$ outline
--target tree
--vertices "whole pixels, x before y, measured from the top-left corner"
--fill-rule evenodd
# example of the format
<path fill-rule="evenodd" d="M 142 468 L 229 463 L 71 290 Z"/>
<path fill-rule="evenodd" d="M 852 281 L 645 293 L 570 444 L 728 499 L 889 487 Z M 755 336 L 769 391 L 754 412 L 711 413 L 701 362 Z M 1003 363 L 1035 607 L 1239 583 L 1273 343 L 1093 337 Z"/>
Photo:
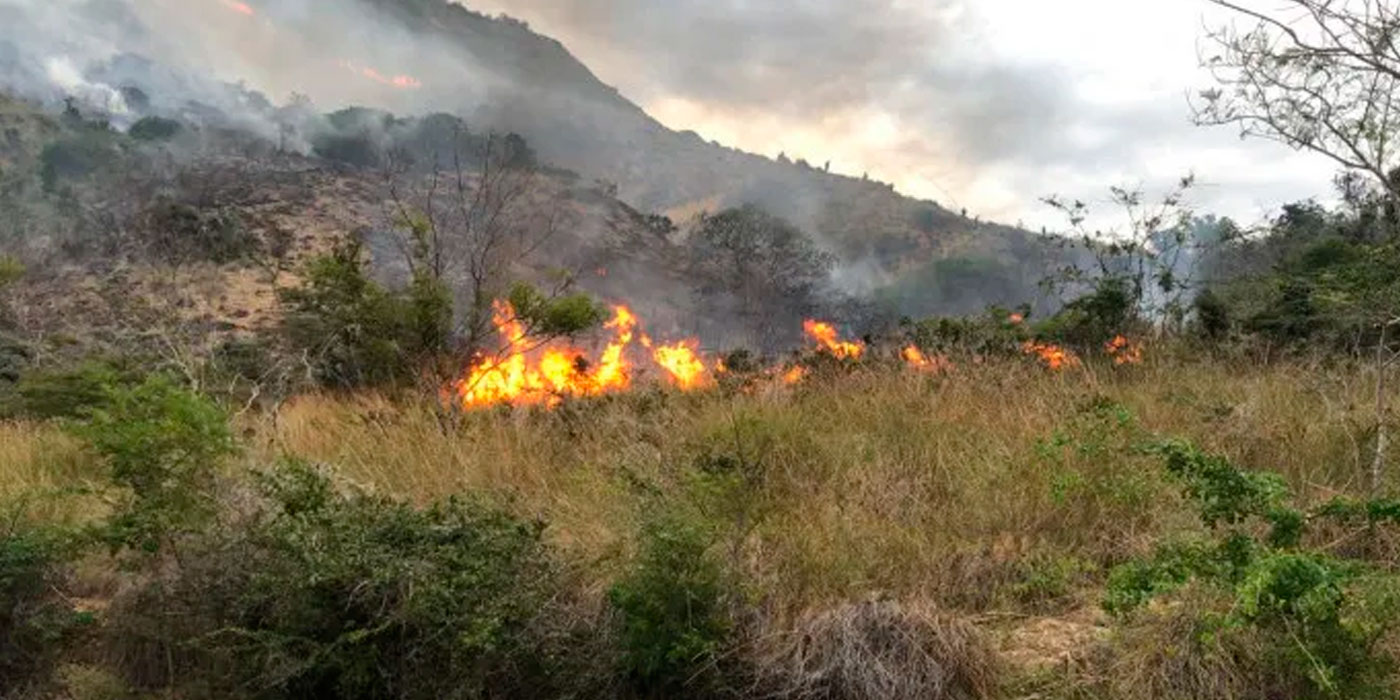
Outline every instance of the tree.
<path fill-rule="evenodd" d="M 1203 91 L 1192 103 L 1195 120 L 1200 125 L 1235 125 L 1243 136 L 1268 139 L 1328 157 L 1346 169 L 1365 173 L 1393 199 L 1400 198 L 1400 182 L 1391 176 L 1398 164 L 1393 139 L 1400 127 L 1400 104 L 1392 98 L 1400 87 L 1400 47 L 1395 42 L 1400 26 L 1400 7 L 1389 0 L 1274 0 L 1267 11 L 1251 8 L 1242 0 L 1209 0 L 1246 20 L 1245 26 L 1231 25 L 1208 32 L 1201 60 L 1219 86 Z"/>
<path fill-rule="evenodd" d="M 1048 205 L 1064 214 L 1069 224 L 1068 235 L 1062 239 L 1075 241 L 1092 255 L 1095 269 L 1087 271 L 1074 264 L 1046 280 L 1049 285 L 1064 291 L 1083 292 L 1087 287 L 1095 291 L 1089 296 L 1124 297 L 1125 310 L 1132 319 L 1140 316 L 1174 327 L 1182 325 L 1188 310 L 1187 294 L 1194 289 L 1198 261 L 1219 236 L 1215 229 L 1225 226 L 1223 222 L 1195 217 L 1186 200 L 1187 193 L 1194 185 L 1194 176 L 1185 176 L 1158 202 L 1149 202 L 1141 190 L 1122 187 L 1110 188 L 1113 203 L 1124 211 L 1126 226 L 1105 230 L 1089 228 L 1090 207 L 1082 201 L 1070 201 L 1052 196 L 1044 200 Z"/>
<path fill-rule="evenodd" d="M 796 226 L 753 205 L 745 206 L 702 217 L 690 238 L 690 267 L 696 283 L 696 291 L 706 300 L 728 300 L 738 323 L 755 333 L 757 342 L 766 348 L 779 346 L 787 339 L 788 329 L 795 326 L 794 321 L 813 314 L 820 308 L 834 261 L 831 255 L 821 250 Z"/>
<path fill-rule="evenodd" d="M 401 152 L 390 154 L 391 166 L 386 175 L 400 250 L 417 287 L 445 290 L 455 297 L 456 321 L 452 333 L 468 356 L 479 352 L 492 332 L 492 302 L 506 297 L 518 280 L 519 266 L 532 259 L 558 232 L 565 208 L 538 170 L 535 157 L 523 138 L 514 134 L 503 137 L 473 137 L 458 123 L 438 124 L 452 132 L 435 138 L 438 148 L 426 164 Z M 564 297 L 572 282 L 572 275 L 561 273 L 547 296 Z"/>
<path fill-rule="evenodd" d="M 1203 61 L 1219 86 L 1202 92 L 1192 105 L 1198 125 L 1237 125 L 1243 137 L 1260 137 L 1327 157 L 1347 171 L 1338 182 L 1350 204 L 1382 200 L 1382 216 L 1368 220 L 1367 238 L 1393 237 L 1395 214 L 1400 198 L 1400 169 L 1393 139 L 1400 131 L 1400 106 L 1393 97 L 1400 87 L 1400 7 L 1390 0 L 1276 0 L 1268 10 L 1254 9 L 1240 0 L 1210 0 L 1214 4 L 1233 12 L 1246 21 L 1244 28 L 1232 25 L 1209 32 Z M 1394 276 L 1385 265 L 1356 264 L 1321 280 L 1325 298 L 1342 303 L 1335 310 L 1367 326 L 1375 345 L 1377 436 L 1371 471 L 1372 487 L 1380 486 L 1388 444 L 1385 393 L 1387 371 L 1396 360 L 1388 345 L 1393 327 L 1400 323 L 1400 296 L 1394 293 Z M 1393 263 L 1391 246 L 1387 244 L 1367 252 L 1366 258 Z M 1371 181 L 1368 189 L 1350 174 L 1362 173 Z"/>

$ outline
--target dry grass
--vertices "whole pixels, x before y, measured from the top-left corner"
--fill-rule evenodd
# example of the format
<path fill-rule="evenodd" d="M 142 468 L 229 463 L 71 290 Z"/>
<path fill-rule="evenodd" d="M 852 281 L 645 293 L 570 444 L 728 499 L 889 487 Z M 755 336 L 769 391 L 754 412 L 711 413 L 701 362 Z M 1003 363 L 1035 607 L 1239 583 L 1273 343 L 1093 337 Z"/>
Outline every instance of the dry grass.
<path fill-rule="evenodd" d="M 553 540 L 592 566 L 597 582 L 607 581 L 634 531 L 642 493 L 681 493 L 690 467 L 708 455 L 727 454 L 758 462 L 761 518 L 741 546 L 742 561 L 751 579 L 791 614 L 881 591 L 900 598 L 977 609 L 992 605 L 999 585 L 1021 575 L 1019 566 L 1033 555 L 1076 556 L 1107 564 L 1139 551 L 1163 526 L 1187 521 L 1153 464 L 1121 453 L 1082 455 L 1070 450 L 1056 466 L 1036 450 L 1037 441 L 1073 422 L 1083 407 L 1103 396 L 1130 407 L 1146 431 L 1188 437 L 1253 467 L 1279 470 L 1301 491 L 1320 494 L 1352 490 L 1360 481 L 1368 384 L 1363 376 L 1319 375 L 1300 367 L 1253 368 L 1164 362 L 1153 366 L 1052 375 L 1017 363 L 967 367 L 944 379 L 875 371 L 816 380 L 795 390 L 762 390 L 754 393 L 685 395 L 656 391 L 566 407 L 560 411 L 474 414 L 445 431 L 430 407 L 401 407 L 373 398 L 303 397 L 284 409 L 276 426 L 256 425 L 265 459 L 283 453 L 334 465 L 349 480 L 425 501 L 469 489 L 499 493 L 523 512 L 550 522 Z"/>
<path fill-rule="evenodd" d="M 1086 407 L 1107 399 L 1129 408 L 1141 434 L 1182 435 L 1245 466 L 1279 471 L 1308 499 L 1360 493 L 1370 440 L 1372 384 L 1363 370 L 1320 370 L 1296 365 L 1246 366 L 1158 358 L 1146 366 L 1121 369 L 1098 367 L 1056 375 L 1017 361 L 965 366 L 946 378 L 876 370 L 813 379 L 801 387 L 686 395 L 655 389 L 543 411 L 490 411 L 467 415 L 446 428 L 432 404 L 406 405 L 375 397 L 304 396 L 288 403 L 276 418 L 242 418 L 250 466 L 290 456 L 327 464 L 351 482 L 423 502 L 470 490 L 495 494 L 521 513 L 548 522 L 548 536 L 575 565 L 581 595 L 594 601 L 627 562 L 644 509 L 658 499 L 689 499 L 697 468 L 724 456 L 755 466 L 743 509 L 714 514 L 721 519 L 743 513 L 724 546 L 749 598 L 760 606 L 769 639 L 802 639 L 783 648 L 794 697 L 874 697 L 875 688 L 933 687 L 955 646 L 937 647 L 951 617 L 925 616 L 924 609 L 983 620 L 987 632 L 1006 632 L 1018 615 L 1045 613 L 1025 600 L 1053 598 L 1066 614 L 1095 604 L 1106 567 L 1145 551 L 1166 530 L 1198 525 L 1154 461 L 1121 448 L 1132 438 L 1085 423 Z M 0 498 L 84 484 L 93 474 L 80 449 L 51 426 L 0 425 Z M 1236 692 L 1243 676 L 1192 657 L 1151 661 L 1148 651 L 1163 645 L 1143 631 L 1139 652 L 1118 658 L 1110 673 L 1165 693 Z M 858 663 L 860 652 L 903 655 L 906 674 L 897 683 Z M 1088 580 L 1037 579 L 1038 566 L 1083 561 Z M 1040 441 L 1087 426 L 1089 443 L 1046 449 Z M 1197 679 L 1181 688 L 1154 674 L 1170 661 Z M 874 596 L 902 602 L 898 607 L 851 605 Z M 1152 627 L 1152 634 L 1186 633 L 1167 621 Z M 53 517 L 75 515 L 70 505 Z"/>
<path fill-rule="evenodd" d="M 989 697 L 996 685 L 996 657 L 983 632 L 967 620 L 919 607 L 908 607 L 892 601 L 869 601 L 842 606 L 803 617 L 793 629 L 760 641 L 755 655 L 765 696 L 798 700 L 901 700 L 907 698 L 926 698 L 930 700 L 968 700 Z"/>

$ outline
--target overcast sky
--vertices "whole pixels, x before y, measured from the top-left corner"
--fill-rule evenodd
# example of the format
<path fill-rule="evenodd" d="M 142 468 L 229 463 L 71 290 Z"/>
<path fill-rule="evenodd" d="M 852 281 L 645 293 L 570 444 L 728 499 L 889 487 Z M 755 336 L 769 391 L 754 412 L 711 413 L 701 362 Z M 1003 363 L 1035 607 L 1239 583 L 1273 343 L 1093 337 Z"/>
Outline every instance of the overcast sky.
<path fill-rule="evenodd" d="M 1197 40 L 1204 26 L 1226 20 L 1203 0 L 497 0 L 464 0 L 474 10 L 512 15 L 562 42 L 603 79 L 669 126 L 768 156 L 784 152 L 852 174 L 869 173 L 910 193 L 1001 220 L 1036 225 L 1058 223 L 1038 199 L 1051 194 L 1101 201 L 1109 185 L 1142 185 L 1154 193 L 1191 170 L 1202 182 L 1193 199 L 1200 208 L 1254 222 L 1287 201 L 1311 196 L 1330 197 L 1331 165 L 1271 143 L 1241 142 L 1232 131 L 1191 126 L 1186 94 L 1209 83 L 1197 69 Z"/>

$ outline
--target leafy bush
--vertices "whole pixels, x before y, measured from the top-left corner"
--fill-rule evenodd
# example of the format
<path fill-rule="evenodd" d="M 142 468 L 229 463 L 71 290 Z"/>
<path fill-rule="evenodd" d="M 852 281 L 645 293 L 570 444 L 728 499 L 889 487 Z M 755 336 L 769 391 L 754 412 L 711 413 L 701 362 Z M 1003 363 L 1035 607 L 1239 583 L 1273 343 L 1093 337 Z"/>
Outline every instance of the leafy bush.
<path fill-rule="evenodd" d="M 180 122 L 156 116 L 148 116 L 137 121 L 129 128 L 128 135 L 134 139 L 141 141 L 168 141 L 179 135 L 183 128 Z"/>
<path fill-rule="evenodd" d="M 1206 454 L 1184 441 L 1167 441 L 1152 448 L 1162 457 L 1169 473 L 1180 482 L 1187 497 L 1195 504 L 1211 538 L 1162 546 L 1153 557 L 1125 563 L 1110 574 L 1105 608 L 1118 615 L 1128 615 L 1152 599 L 1176 591 L 1193 582 L 1217 588 L 1233 599 L 1228 611 L 1218 615 L 1221 629 L 1251 627 L 1272 643 L 1267 651 L 1272 669 L 1282 676 L 1297 677 L 1318 697 L 1375 697 L 1394 661 L 1376 652 L 1376 644 L 1400 622 L 1400 577 L 1361 561 L 1342 559 L 1322 551 L 1303 548 L 1308 527 L 1324 519 L 1363 516 L 1376 523 L 1400 514 L 1400 504 L 1375 503 L 1364 506 L 1338 502 L 1306 513 L 1293 507 L 1284 481 L 1275 474 L 1240 470 L 1222 457 Z"/>
<path fill-rule="evenodd" d="M 43 681 L 64 641 L 82 626 L 91 621 L 89 615 L 77 613 L 61 596 L 55 594 L 68 544 L 67 538 L 60 533 L 43 530 L 19 530 L 13 519 L 7 518 L 8 524 L 0 533 L 0 672 L 0 689 L 18 690 Z"/>
<path fill-rule="evenodd" d="M 530 696 L 554 680 L 560 648 L 546 648 L 533 624 L 556 596 L 557 566 L 541 539 L 542 525 L 523 521 L 480 501 L 458 498 L 424 508 L 360 492 L 338 490 L 323 475 L 304 465 L 289 464 L 265 476 L 261 491 L 268 504 L 239 531 L 211 536 L 203 547 L 186 551 L 181 573 L 130 602 L 118 623 L 137 659 L 176 656 L 176 682 L 196 678 L 214 696 L 381 698 L 493 697 Z M 149 656 L 137 652 L 143 643 L 155 645 Z"/>
<path fill-rule="evenodd" d="M 113 159 L 116 149 L 111 133 L 101 129 L 91 129 L 46 145 L 40 154 L 41 178 L 45 190 L 53 191 L 61 180 L 82 178 L 96 171 Z"/>
<path fill-rule="evenodd" d="M 1111 276 L 1101 278 L 1093 292 L 1072 301 L 1052 317 L 1037 325 L 1035 331 L 1042 338 L 1072 345 L 1081 348 L 1098 348 L 1117 335 L 1129 332 L 1137 321 L 1137 302 L 1126 279 Z"/>
<path fill-rule="evenodd" d="M 294 349 L 306 355 L 315 371 L 317 381 L 326 385 L 345 388 L 390 383 L 401 380 L 411 373 L 412 330 L 409 321 L 414 315 L 406 312 L 401 299 L 368 277 L 361 262 L 362 248 L 357 241 L 338 246 L 329 254 L 314 259 L 306 266 L 301 287 L 283 292 L 282 300 L 287 309 L 285 328 Z"/>
<path fill-rule="evenodd" d="M 674 691 L 688 684 L 717 655 L 731 630 L 724 608 L 726 590 L 722 569 L 711 553 L 714 532 L 706 521 L 669 512 L 647 523 L 642 533 L 642 552 L 630 571 L 609 590 L 609 600 L 620 615 L 626 671 L 646 687 Z"/>
<path fill-rule="evenodd" d="M 161 376 L 153 376 L 132 387 L 105 385 L 105 398 L 84 422 L 72 425 L 72 432 L 88 441 L 107 466 L 111 482 L 127 491 L 127 498 L 107 525 L 107 536 L 114 547 L 124 546 L 156 551 L 174 535 L 192 529 L 212 515 L 214 506 L 210 489 L 219 460 L 235 451 L 225 412 L 215 404 Z"/>
<path fill-rule="evenodd" d="M 93 360 L 69 368 L 32 370 L 21 373 L 13 390 L 6 396 L 0 394 L 0 416 L 43 420 L 61 418 L 78 418 L 86 416 L 107 402 L 110 388 L 132 384 L 140 381 L 138 374 L 110 363 Z"/>

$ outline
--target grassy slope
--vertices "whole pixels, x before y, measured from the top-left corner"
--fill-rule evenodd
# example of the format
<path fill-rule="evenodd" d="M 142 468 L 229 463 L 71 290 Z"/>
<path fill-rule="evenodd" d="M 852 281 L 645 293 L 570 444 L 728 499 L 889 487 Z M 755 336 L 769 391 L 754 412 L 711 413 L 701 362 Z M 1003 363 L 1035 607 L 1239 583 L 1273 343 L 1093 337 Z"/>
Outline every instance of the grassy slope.
<path fill-rule="evenodd" d="M 752 393 L 680 395 L 654 390 L 545 413 L 484 413 L 467 416 L 458 430 L 443 431 L 431 408 L 394 405 L 378 398 L 303 397 L 288 404 L 277 419 L 244 417 L 251 464 L 288 454 L 330 464 L 352 481 L 424 501 L 471 489 L 506 495 L 518 510 L 549 522 L 549 536 L 578 564 L 585 587 L 599 595 L 627 560 L 644 506 L 653 498 L 683 498 L 695 469 L 707 456 L 732 455 L 760 465 L 752 491 L 751 533 L 726 553 L 779 628 L 814 610 L 876 594 L 966 613 L 997 634 L 1009 659 L 1032 668 L 1088 656 L 1108 625 L 1096 609 L 1106 568 L 1150 547 L 1163 533 L 1200 527 L 1153 461 L 1126 450 L 1127 432 L 1085 419 L 1084 407 L 1106 397 L 1131 409 L 1142 432 L 1188 437 L 1247 466 L 1281 471 L 1298 491 L 1315 499 L 1359 491 L 1369 381 L 1358 371 L 1317 372 L 1301 366 L 1248 367 L 1160 358 L 1135 369 L 1096 367 L 1055 376 L 1020 361 L 967 367 L 944 379 L 878 370 L 812 380 L 798 389 L 766 388 Z M 79 484 L 88 474 L 81 452 L 47 426 L 0 424 L 0 496 Z M 1043 447 L 1056 433 L 1080 437 L 1076 447 Z"/>

